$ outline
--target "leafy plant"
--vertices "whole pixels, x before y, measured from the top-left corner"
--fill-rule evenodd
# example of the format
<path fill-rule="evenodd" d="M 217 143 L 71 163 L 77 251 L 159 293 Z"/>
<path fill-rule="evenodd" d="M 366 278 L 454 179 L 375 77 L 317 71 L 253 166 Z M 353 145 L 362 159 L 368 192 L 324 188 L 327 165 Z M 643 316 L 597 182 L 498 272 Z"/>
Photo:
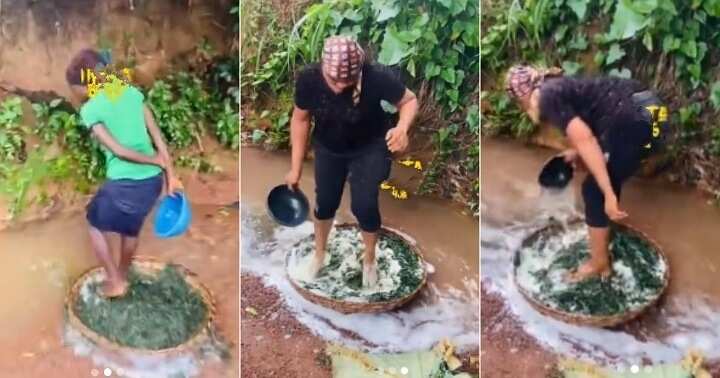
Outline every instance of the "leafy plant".
<path fill-rule="evenodd" d="M 27 130 L 21 123 L 23 114 L 20 97 L 9 97 L 0 104 L 0 161 L 7 160 L 7 161 L 16 160 L 23 158 L 25 153 L 25 146 L 23 137 Z"/>
<path fill-rule="evenodd" d="M 478 86 L 477 73 L 479 69 L 480 46 L 478 24 L 479 11 L 477 2 L 465 0 L 328 0 L 309 4 L 300 19 L 291 24 L 283 23 L 270 3 L 248 0 L 243 6 L 243 59 L 241 63 L 241 96 L 245 104 L 252 104 L 257 113 L 268 111 L 269 127 L 261 127 L 255 122 L 243 122 L 250 130 L 244 134 L 255 143 L 261 143 L 270 148 L 286 148 L 289 143 L 287 118 L 293 103 L 276 99 L 292 99 L 295 74 L 307 64 L 319 62 L 324 39 L 331 35 L 349 35 L 355 37 L 363 46 L 371 60 L 397 69 L 410 89 L 428 88 L 431 96 L 439 105 L 437 118 L 459 125 L 463 124 L 468 106 L 476 103 L 477 97 L 468 97 Z M 448 124 L 433 124 L 432 129 L 443 142 L 434 144 L 448 149 L 459 148 L 470 140 L 466 129 L 446 135 Z M 477 167 L 465 160 L 464 155 L 435 151 L 436 159 L 445 158 L 457 159 L 468 177 L 468 189 L 472 190 L 471 184 Z M 440 167 L 446 164 L 439 161 L 430 165 Z M 431 175 L 425 178 L 430 181 L 439 178 Z M 474 156 L 477 152 L 476 148 L 469 153 Z M 258 118 L 249 114 L 249 120 Z"/>

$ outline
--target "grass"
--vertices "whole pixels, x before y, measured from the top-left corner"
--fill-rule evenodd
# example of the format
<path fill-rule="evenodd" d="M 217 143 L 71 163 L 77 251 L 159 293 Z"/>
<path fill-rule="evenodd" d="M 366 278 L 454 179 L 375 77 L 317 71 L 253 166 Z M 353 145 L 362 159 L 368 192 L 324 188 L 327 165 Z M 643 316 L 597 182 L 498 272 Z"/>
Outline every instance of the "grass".
<path fill-rule="evenodd" d="M 201 296 L 188 285 L 181 274 L 174 268 L 168 266 L 155 277 L 144 275 L 132 269 L 129 274 L 130 289 L 125 297 L 109 300 L 99 295 L 101 282 L 94 282 L 87 285 L 91 296 L 84 298 L 81 294 L 75 304 L 76 312 L 81 321 L 89 328 L 114 342 L 127 347 L 155 350 L 165 349 L 177 346 L 188 340 L 202 327 L 208 311 Z"/>

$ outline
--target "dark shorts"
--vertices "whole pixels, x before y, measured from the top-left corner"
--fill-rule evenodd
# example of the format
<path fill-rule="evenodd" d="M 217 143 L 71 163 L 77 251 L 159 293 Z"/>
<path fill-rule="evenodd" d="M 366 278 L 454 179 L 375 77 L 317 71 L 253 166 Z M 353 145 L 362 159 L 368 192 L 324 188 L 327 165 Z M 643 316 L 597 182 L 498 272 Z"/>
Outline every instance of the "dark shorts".
<path fill-rule="evenodd" d="M 325 220 L 333 218 L 340 204 L 343 191 L 346 181 L 350 182 L 351 196 L 351 209 L 362 230 L 368 232 L 377 232 L 381 226 L 381 220 L 378 201 L 380 184 L 389 177 L 391 168 L 392 158 L 384 140 L 380 139 L 352 154 L 337 154 L 329 151 L 318 143 L 314 145 L 315 156 L 316 207 L 314 213 L 316 219 Z"/>
<path fill-rule="evenodd" d="M 106 181 L 100 188 L 90 203 L 87 208 L 87 219 L 90 225 L 104 232 L 113 232 L 126 236 L 137 237 L 147 216 L 155 204 L 162 190 L 163 182 L 163 176 L 161 174 L 147 179 L 138 180 L 124 179 Z"/>
<path fill-rule="evenodd" d="M 651 137 L 651 129 L 649 124 L 642 122 L 620 125 L 605 140 L 601 140 L 601 145 L 604 153 L 608 154 L 607 169 L 613 190 L 619 200 L 623 184 L 636 173 L 647 153 L 645 147 Z M 588 174 L 582 185 L 582 193 L 585 206 L 585 218 L 587 226 L 596 227 L 608 227 L 609 221 L 604 208 L 604 195 L 592 175 Z"/>

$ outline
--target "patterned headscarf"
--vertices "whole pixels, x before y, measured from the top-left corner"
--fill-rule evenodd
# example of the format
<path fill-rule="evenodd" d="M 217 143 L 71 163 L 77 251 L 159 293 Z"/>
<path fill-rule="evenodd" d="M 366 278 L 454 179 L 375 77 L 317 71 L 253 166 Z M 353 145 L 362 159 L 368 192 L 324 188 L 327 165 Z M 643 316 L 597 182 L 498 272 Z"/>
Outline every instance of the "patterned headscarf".
<path fill-rule="evenodd" d="M 530 94 L 534 89 L 538 88 L 544 79 L 549 76 L 558 76 L 562 74 L 564 70 L 557 68 L 551 68 L 546 70 L 542 70 L 526 65 L 517 65 L 512 67 L 511 67 L 507 74 L 506 81 L 506 90 L 511 98 L 517 98 L 524 97 Z"/>
<path fill-rule="evenodd" d="M 350 37 L 342 36 L 334 36 L 326 39 L 324 45 L 322 57 L 322 63 L 325 73 L 334 80 L 346 82 L 351 81 L 356 82 L 353 92 L 353 102 L 355 106 L 359 103 L 362 86 L 362 69 L 365 58 L 365 53 L 358 43 Z"/>

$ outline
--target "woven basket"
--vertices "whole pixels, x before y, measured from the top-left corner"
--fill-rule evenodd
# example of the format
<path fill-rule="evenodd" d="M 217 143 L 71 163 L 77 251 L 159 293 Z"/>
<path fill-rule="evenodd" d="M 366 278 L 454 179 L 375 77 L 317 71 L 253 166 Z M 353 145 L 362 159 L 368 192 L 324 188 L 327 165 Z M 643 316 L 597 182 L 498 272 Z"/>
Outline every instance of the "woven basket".
<path fill-rule="evenodd" d="M 383 226 L 379 232 L 379 236 L 385 235 L 389 235 L 401 238 L 419 258 L 419 262 L 423 269 L 421 284 L 411 293 L 404 297 L 382 302 L 363 303 L 343 301 L 330 298 L 316 294 L 296 284 L 287 272 L 290 254 L 287 254 L 285 263 L 286 267 L 286 276 L 296 291 L 308 301 L 344 314 L 359 313 L 372 313 L 387 312 L 405 305 L 417 296 L 426 283 L 427 277 L 424 260 L 421 252 L 418 246 L 409 240 L 397 231 L 389 227 Z M 357 229 L 358 225 L 347 223 L 334 226 L 338 229 Z"/>
<path fill-rule="evenodd" d="M 174 347 L 159 350 L 137 348 L 121 345 L 96 332 L 85 325 L 76 314 L 74 305 L 77 301 L 83 282 L 104 271 L 102 267 L 96 267 L 87 271 L 79 277 L 70 289 L 65 299 L 65 311 L 69 325 L 78 331 L 86 338 L 96 345 L 107 351 L 148 355 L 171 355 L 193 350 L 200 344 L 204 343 L 210 336 L 209 331 L 215 316 L 215 307 L 211 292 L 195 278 L 195 274 L 190 271 L 181 264 L 171 264 L 184 278 L 187 284 L 200 295 L 207 309 L 206 316 L 200 324 L 197 331 L 186 341 Z M 147 275 L 154 275 L 162 271 L 168 264 L 149 257 L 134 257 L 133 262 L 133 267 L 140 272 Z"/>
<path fill-rule="evenodd" d="M 530 304 L 534 309 L 543 314 L 570 324 L 607 328 L 614 327 L 632 320 L 638 317 L 658 302 L 668 287 L 670 267 L 668 259 L 658 243 L 647 235 L 629 225 L 613 224 L 612 229 L 635 235 L 648 242 L 664 263 L 666 268 L 664 273 L 662 289 L 642 307 L 621 314 L 609 315 L 596 315 L 574 314 L 550 307 L 536 298 L 517 283 L 517 263 L 515 266 L 515 272 L 514 276 L 515 284 L 521 294 Z M 516 262 L 519 257 L 520 250 L 525 247 L 535 239 L 555 226 L 551 225 L 538 230 L 529 237 L 525 239 L 521 248 L 516 251 L 515 256 Z"/>

